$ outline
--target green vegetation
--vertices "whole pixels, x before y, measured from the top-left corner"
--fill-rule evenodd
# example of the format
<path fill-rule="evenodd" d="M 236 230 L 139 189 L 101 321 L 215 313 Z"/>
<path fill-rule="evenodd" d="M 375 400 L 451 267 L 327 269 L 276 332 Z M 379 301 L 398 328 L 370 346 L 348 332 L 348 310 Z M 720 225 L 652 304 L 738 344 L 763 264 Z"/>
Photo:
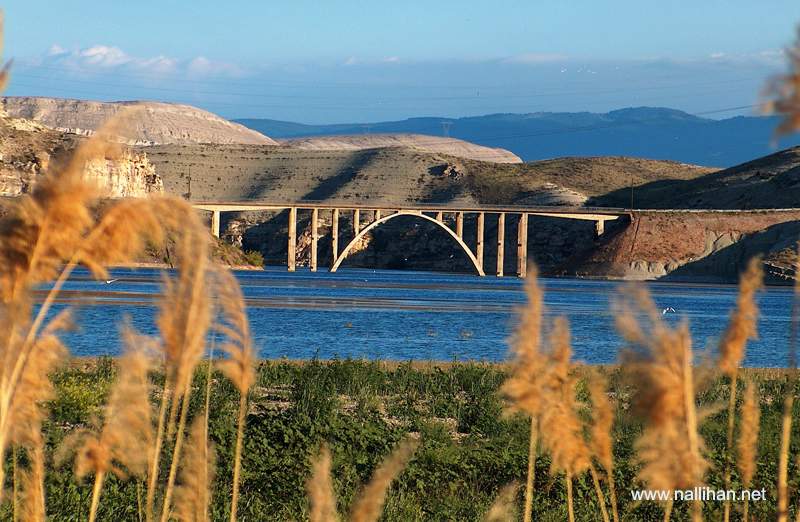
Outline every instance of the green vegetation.
<path fill-rule="evenodd" d="M 312 459 L 325 441 L 333 454 L 333 474 L 341 511 L 347 511 L 360 484 L 367 482 L 375 467 L 407 433 L 420 438 L 421 446 L 391 489 L 383 520 L 480 520 L 502 487 L 512 481 L 525 483 L 529 420 L 521 416 L 503 416 L 503 400 L 497 392 L 506 375 L 503 367 L 475 363 L 434 365 L 343 360 L 327 362 L 268 362 L 260 363 L 247 417 L 240 511 L 241 520 L 290 520 L 306 518 L 308 502 L 305 487 Z M 114 360 L 103 358 L 96 361 L 77 361 L 53 375 L 56 397 L 48 406 L 51 414 L 45 426 L 48 470 L 46 477 L 48 512 L 54 521 L 86 519 L 92 490 L 91 480 L 77 484 L 69 464 L 54 466 L 53 455 L 66 435 L 98 418 L 117 372 Z M 758 468 L 752 488 L 767 488 L 767 501 L 750 503 L 750 513 L 755 521 L 774 517 L 782 399 L 790 388 L 800 391 L 785 372 L 765 370 L 744 370 L 744 378 L 754 380 L 760 388 L 762 418 Z M 617 482 L 622 520 L 660 520 L 662 509 L 653 502 L 631 503 L 629 489 L 636 486 L 633 441 L 641 432 L 641 425 L 629 412 L 631 392 L 616 368 L 604 368 L 616 406 L 617 420 L 614 432 Z M 217 478 L 213 489 L 212 519 L 225 519 L 229 514 L 238 396 L 236 388 L 219 374 L 213 375 L 209 432 L 218 454 Z M 700 393 L 699 403 L 717 412 L 700 426 L 713 467 L 706 480 L 710 487 L 722 488 L 727 415 L 724 406 L 728 393 L 728 378 L 722 378 Z M 549 477 L 550 459 L 544 455 L 538 458 L 534 517 L 538 520 L 566 520 L 564 481 Z M 138 479 L 124 481 L 110 475 L 105 485 L 98 520 L 136 520 Z M 585 475 L 575 479 L 576 519 L 592 520 L 599 514 L 590 478 Z M 203 364 L 195 374 L 191 416 L 202 411 L 206 370 Z M 707 520 L 721 519 L 722 503 L 706 502 L 703 511 Z M 789 473 L 791 491 L 800 486 L 797 463 L 791 458 Z M 794 425 L 792 456 L 800 450 L 800 426 Z M 684 519 L 688 506 L 676 503 L 675 519 Z M 589 401 L 583 378 L 578 387 L 581 402 Z M 4 503 L 0 516 L 10 520 L 11 503 Z M 739 520 L 740 505 L 733 505 L 733 520 Z M 741 487 L 734 470 L 733 489 Z"/>

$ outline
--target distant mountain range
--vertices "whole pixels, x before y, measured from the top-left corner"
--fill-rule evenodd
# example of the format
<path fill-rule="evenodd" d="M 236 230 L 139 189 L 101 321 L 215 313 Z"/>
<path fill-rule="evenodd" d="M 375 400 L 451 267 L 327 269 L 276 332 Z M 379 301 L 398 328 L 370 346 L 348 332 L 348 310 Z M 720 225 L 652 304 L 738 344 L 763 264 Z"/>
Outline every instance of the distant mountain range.
<path fill-rule="evenodd" d="M 527 161 L 570 156 L 627 156 L 671 160 L 707 166 L 729 167 L 772 153 L 779 149 L 800 144 L 800 135 L 784 139 L 773 148 L 771 141 L 777 118 L 741 116 L 719 120 L 710 119 L 667 108 L 640 107 L 623 109 L 605 113 L 557 113 L 495 114 L 475 117 L 453 118 L 428 117 L 368 124 L 310 125 L 266 119 L 239 119 L 235 121 L 274 139 L 320 136 L 365 134 L 409 133 L 439 136 L 443 134 L 482 145 L 507 149 Z"/>

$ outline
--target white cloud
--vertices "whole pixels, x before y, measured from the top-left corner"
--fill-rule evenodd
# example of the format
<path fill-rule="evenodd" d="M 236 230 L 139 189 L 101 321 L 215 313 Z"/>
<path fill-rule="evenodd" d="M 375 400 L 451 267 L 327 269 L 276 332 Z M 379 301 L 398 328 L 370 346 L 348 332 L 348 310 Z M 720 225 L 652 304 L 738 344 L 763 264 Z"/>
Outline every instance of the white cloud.
<path fill-rule="evenodd" d="M 184 73 L 199 76 L 235 76 L 241 74 L 240 68 L 229 63 L 213 61 L 201 56 L 186 60 L 181 60 L 164 55 L 160 55 L 149 57 L 139 57 L 128 54 L 119 47 L 99 44 L 85 48 L 73 49 L 66 49 L 57 44 L 53 44 L 44 56 L 34 61 L 37 65 L 53 65 L 70 69 L 82 73 L 105 72 L 116 70 L 141 71 L 158 74 L 167 74 Z"/>
<path fill-rule="evenodd" d="M 343 63 L 343 65 L 350 66 L 355 65 L 358 63 L 358 59 L 354 56 L 349 56 Z"/>

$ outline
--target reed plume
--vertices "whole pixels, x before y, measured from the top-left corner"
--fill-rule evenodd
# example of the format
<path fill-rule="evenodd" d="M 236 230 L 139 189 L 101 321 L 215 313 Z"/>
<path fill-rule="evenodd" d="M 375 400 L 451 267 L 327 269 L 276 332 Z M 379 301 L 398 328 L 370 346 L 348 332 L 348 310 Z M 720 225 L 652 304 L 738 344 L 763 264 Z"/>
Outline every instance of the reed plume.
<path fill-rule="evenodd" d="M 578 416 L 575 392 L 576 378 L 570 374 L 571 366 L 570 360 L 572 353 L 568 320 L 559 316 L 555 321 L 549 338 L 551 354 L 549 367 L 545 373 L 545 379 L 543 385 L 543 404 L 541 410 L 541 423 L 549 429 L 542 431 L 542 443 L 551 455 L 552 472 L 564 471 L 568 495 L 568 506 L 569 520 L 574 521 L 574 514 L 572 494 L 572 478 L 588 469 L 590 462 L 589 448 L 583 436 L 583 425 Z M 600 505 L 606 522 L 605 502 L 601 499 Z"/>
<path fill-rule="evenodd" d="M 233 489 L 230 520 L 235 522 L 237 513 L 240 482 L 242 448 L 247 409 L 247 395 L 255 380 L 255 355 L 243 296 L 239 284 L 229 270 L 217 270 L 219 303 L 225 320 L 214 328 L 225 336 L 226 340 L 220 347 L 228 358 L 219 361 L 218 365 L 225 376 L 233 382 L 239 392 L 239 403 L 233 477 Z"/>
<path fill-rule="evenodd" d="M 514 504 L 518 489 L 516 482 L 505 486 L 501 489 L 486 515 L 483 522 L 513 522 L 517 520 L 517 515 L 514 508 Z"/>
<path fill-rule="evenodd" d="M 502 386 L 502 393 L 509 399 L 511 411 L 520 411 L 530 416 L 529 447 L 528 464 L 523 518 L 525 522 L 531 522 L 532 512 L 538 433 L 538 418 L 541 412 L 542 402 L 542 376 L 547 364 L 547 357 L 542 353 L 541 346 L 542 315 L 544 307 L 542 290 L 538 283 L 538 271 L 535 265 L 530 265 L 526 281 L 527 307 L 520 312 L 520 321 L 515 333 L 510 342 L 512 356 L 511 373 Z"/>
<path fill-rule="evenodd" d="M 209 236 L 196 214 L 186 202 L 181 205 L 183 222 L 177 246 L 179 272 L 175 278 L 165 277 L 163 282 L 164 294 L 156 324 L 161 334 L 166 374 L 152 459 L 149 470 L 146 512 L 148 519 L 152 517 L 161 452 L 164 436 L 170 437 L 175 433 L 174 446 L 161 513 L 161 522 L 166 522 L 170 514 L 172 497 L 185 433 L 193 372 L 204 352 L 206 335 L 210 324 L 211 302 L 208 293 L 207 279 L 209 264 Z"/>
<path fill-rule="evenodd" d="M 122 335 L 127 349 L 119 362 L 119 374 L 112 388 L 105 408 L 102 428 L 97 433 L 87 429 L 74 432 L 65 442 L 59 453 L 59 460 L 63 460 L 70 452 L 74 451 L 74 472 L 79 480 L 90 474 L 94 475 L 94 482 L 89 521 L 93 522 L 96 518 L 105 478 L 111 473 L 124 480 L 131 474 L 140 477 L 145 475 L 153 438 L 151 405 L 149 401 L 150 387 L 148 374 L 152 366 L 152 341 L 125 328 Z"/>
<path fill-rule="evenodd" d="M 756 292 L 762 287 L 763 274 L 760 257 L 754 257 L 749 262 L 747 268 L 740 278 L 739 290 L 736 307 L 732 313 L 728 325 L 720 343 L 718 366 L 722 372 L 730 378 L 730 389 L 728 406 L 726 444 L 726 458 L 724 470 L 724 486 L 726 490 L 730 489 L 731 477 L 731 469 L 733 465 L 733 442 L 736 404 L 738 375 L 739 367 L 744 357 L 747 341 L 757 337 L 758 308 L 755 299 Z M 724 505 L 723 521 L 727 522 L 730 518 L 730 501 L 726 498 Z"/>
<path fill-rule="evenodd" d="M 763 106 L 764 113 L 781 115 L 782 119 L 775 131 L 775 136 L 778 137 L 796 132 L 800 127 L 800 28 L 799 26 L 796 39 L 792 46 L 784 50 L 789 62 L 787 73 L 773 78 L 769 81 L 765 90 L 765 96 L 771 98 Z"/>
<path fill-rule="evenodd" d="M 211 489 L 214 479 L 216 464 L 216 455 L 213 447 L 208 440 L 208 430 L 204 416 L 198 416 L 192 423 L 186 450 L 183 455 L 179 478 L 180 482 L 175 491 L 175 518 L 182 522 L 205 522 L 209 520 L 209 506 L 212 495 Z"/>
<path fill-rule="evenodd" d="M 336 499 L 331 476 L 331 455 L 327 446 L 323 446 L 318 457 L 314 461 L 312 465 L 312 475 L 307 484 L 307 489 L 310 503 L 309 518 L 310 522 L 335 522 L 339 520 L 336 504 Z"/>
<path fill-rule="evenodd" d="M 613 438 L 614 411 L 607 393 L 607 382 L 604 376 L 596 369 L 589 374 L 588 385 L 592 409 L 592 417 L 590 447 L 591 452 L 605 470 L 608 479 L 613 521 L 618 522 L 619 518 L 614 477 Z"/>
<path fill-rule="evenodd" d="M 708 464 L 702 454 L 704 446 L 699 434 L 692 360 L 691 338 L 686 321 L 674 330 L 664 324 L 648 292 L 642 288 L 632 287 L 616 301 L 616 327 L 631 348 L 622 355 L 624 368 L 637 389 L 636 411 L 645 421 L 644 431 L 635 444 L 637 459 L 642 464 L 638 476 L 649 488 L 661 490 L 690 489 L 702 484 Z M 693 502 L 693 520 L 702 519 L 702 505 L 698 502 Z"/>
<path fill-rule="evenodd" d="M 363 487 L 350 511 L 349 522 L 375 522 L 380 518 L 388 490 L 394 480 L 404 469 L 418 447 L 418 442 L 408 439 L 400 442 L 375 471 L 369 483 Z M 331 456 L 327 447 L 323 446 L 318 457 L 312 465 L 312 476 L 307 483 L 310 506 L 309 518 L 311 522 L 331 522 L 339 520 L 336 504 L 336 498 L 331 478 Z"/>
<path fill-rule="evenodd" d="M 760 420 L 760 411 L 756 386 L 753 382 L 749 382 L 745 389 L 741 411 L 741 422 L 738 443 L 738 466 L 742 481 L 742 486 L 746 489 L 750 487 L 756 470 L 757 448 Z M 745 498 L 743 517 L 744 522 L 748 521 L 749 498 Z"/>

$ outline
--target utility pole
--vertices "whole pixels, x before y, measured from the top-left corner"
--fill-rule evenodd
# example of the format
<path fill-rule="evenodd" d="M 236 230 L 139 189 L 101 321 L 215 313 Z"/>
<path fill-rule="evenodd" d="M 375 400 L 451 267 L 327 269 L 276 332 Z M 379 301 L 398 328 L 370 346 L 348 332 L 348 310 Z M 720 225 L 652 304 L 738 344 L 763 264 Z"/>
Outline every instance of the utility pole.
<path fill-rule="evenodd" d="M 442 131 L 443 137 L 449 137 L 450 135 L 450 128 L 452 127 L 453 123 L 452 121 L 442 121 L 440 123 L 442 127 Z"/>

